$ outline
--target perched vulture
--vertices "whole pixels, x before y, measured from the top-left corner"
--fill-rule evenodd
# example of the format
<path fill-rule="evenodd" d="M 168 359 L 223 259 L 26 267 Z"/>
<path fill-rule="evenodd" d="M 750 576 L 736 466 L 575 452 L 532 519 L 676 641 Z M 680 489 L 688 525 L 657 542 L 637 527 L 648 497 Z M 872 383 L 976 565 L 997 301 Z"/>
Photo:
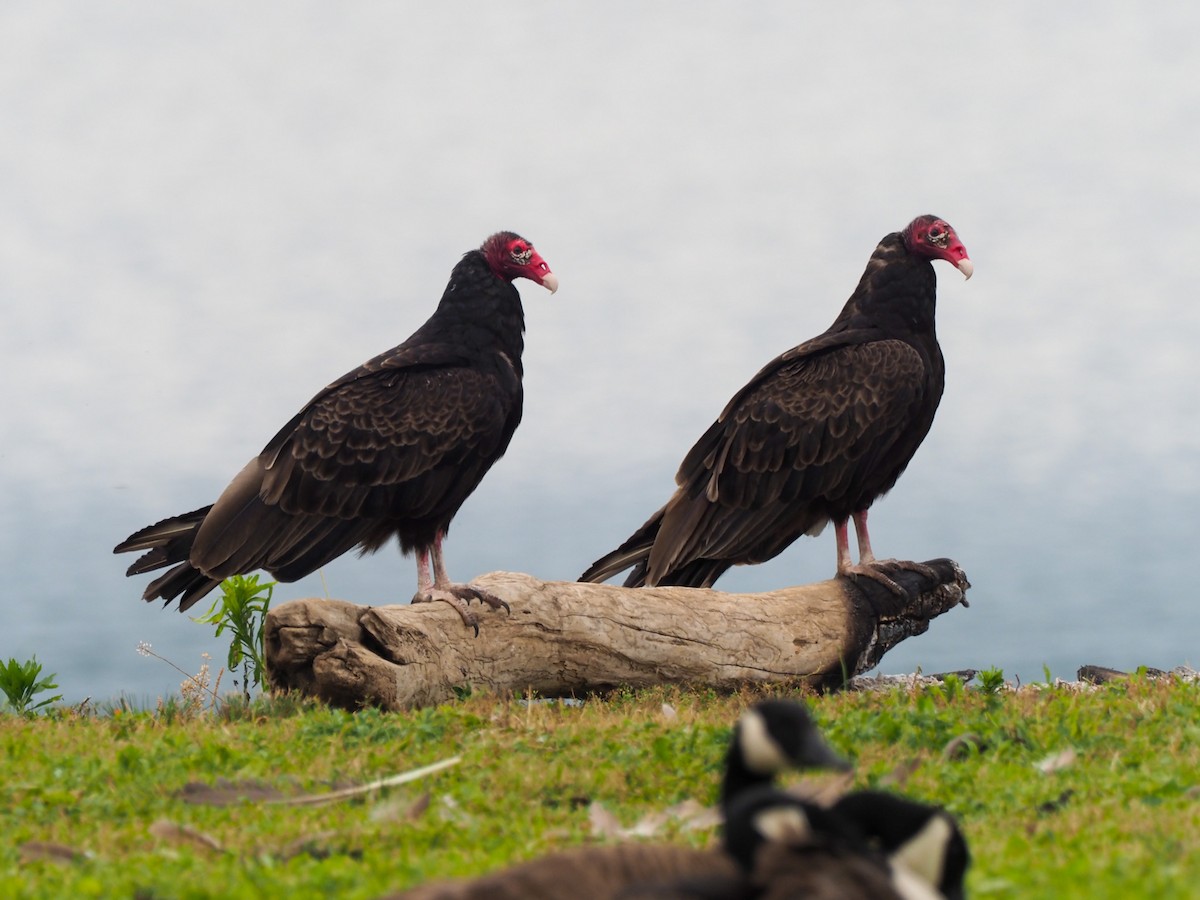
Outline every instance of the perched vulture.
<path fill-rule="evenodd" d="M 148 585 L 143 599 L 177 600 L 185 611 L 227 577 L 263 568 L 284 583 L 297 580 L 352 549 L 373 553 L 395 536 L 403 553 L 417 551 L 418 587 L 412 602 L 445 601 L 478 633 L 478 621 L 466 604 L 473 598 L 497 608 L 507 604 L 483 590 L 448 580 L 441 544 L 455 513 L 506 449 L 522 416 L 523 306 L 512 280 L 525 277 L 555 292 L 558 280 L 530 243 L 512 232 L 499 232 L 463 257 L 455 267 L 435 312 L 407 341 L 361 365 L 319 392 L 253 458 L 212 505 L 143 528 L 118 545 L 113 552 L 146 551 L 127 571 L 128 576 L 173 566 Z"/>
<path fill-rule="evenodd" d="M 686 455 L 675 478 L 679 487 L 669 501 L 622 545 L 593 564 L 579 579 L 598 583 L 632 566 L 625 586 L 662 585 L 710 587 L 730 566 L 761 563 L 778 555 L 802 534 L 818 535 L 831 519 L 835 524 L 838 575 L 866 575 L 899 592 L 894 582 L 876 569 L 867 529 L 867 508 L 896 482 L 931 427 L 944 386 L 944 362 L 935 334 L 936 277 L 932 260 L 947 260 L 969 278 L 974 268 L 954 230 L 942 219 L 929 215 L 916 218 L 902 231 L 886 235 L 876 248 L 857 287 L 829 330 L 773 359 L 733 397 L 719 417 Z M 861 562 L 852 564 L 846 522 L 854 517 Z"/>

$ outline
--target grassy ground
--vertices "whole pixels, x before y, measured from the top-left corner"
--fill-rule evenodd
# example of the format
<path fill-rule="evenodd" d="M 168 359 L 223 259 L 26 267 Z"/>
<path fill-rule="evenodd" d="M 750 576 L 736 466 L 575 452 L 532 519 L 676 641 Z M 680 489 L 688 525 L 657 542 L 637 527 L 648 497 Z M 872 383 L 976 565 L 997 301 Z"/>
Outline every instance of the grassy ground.
<path fill-rule="evenodd" d="M 177 898 L 283 896 L 368 898 L 430 878 L 478 873 L 558 848 L 598 839 L 588 821 L 599 803 L 627 826 L 690 797 L 711 804 L 731 723 L 755 694 L 732 697 L 664 689 L 616 696 L 574 707 L 475 696 L 444 707 L 400 715 L 335 712 L 284 698 L 245 706 L 230 702 L 214 713 L 176 702 L 155 712 L 112 710 L 100 715 L 63 711 L 35 718 L 0 717 L 5 766 L 0 809 L 0 896 Z M 975 858 L 967 886 L 975 897 L 1200 897 L 1200 685 L 1136 679 L 1084 693 L 1058 687 L 996 694 L 950 686 L 811 698 L 811 705 L 832 744 L 857 761 L 856 785 L 887 785 L 920 799 L 945 804 L 960 816 Z M 270 800 L 377 779 L 458 754 L 462 763 L 420 781 L 322 807 L 288 806 Z M 703 845 L 716 838 L 713 829 L 686 830 L 677 822 L 660 826 L 653 839 Z M 226 795 L 184 792 L 187 784 L 230 784 L 254 798 L 216 806 Z"/>

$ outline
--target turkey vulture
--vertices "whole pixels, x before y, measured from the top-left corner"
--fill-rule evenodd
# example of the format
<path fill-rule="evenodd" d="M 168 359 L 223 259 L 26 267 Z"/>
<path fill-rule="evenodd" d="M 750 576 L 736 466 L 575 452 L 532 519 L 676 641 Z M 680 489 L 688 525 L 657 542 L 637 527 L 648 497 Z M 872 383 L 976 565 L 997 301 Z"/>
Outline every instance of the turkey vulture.
<path fill-rule="evenodd" d="M 755 564 L 774 558 L 802 534 L 817 535 L 831 519 L 835 523 L 838 575 L 866 575 L 901 593 L 895 582 L 869 565 L 875 561 L 867 529 L 867 508 L 895 484 L 931 426 L 944 386 L 944 362 L 935 334 L 935 273 L 932 260 L 947 260 L 969 278 L 974 268 L 963 245 L 946 221 L 930 215 L 915 218 L 903 231 L 889 234 L 878 244 L 857 287 L 828 331 L 776 357 L 733 397 L 720 416 L 685 456 L 676 476 L 678 488 L 670 500 L 621 546 L 594 563 L 579 579 L 598 583 L 631 566 L 625 586 L 670 585 L 709 587 L 732 565 Z M 854 517 L 861 563 L 851 563 L 846 520 Z"/>
<path fill-rule="evenodd" d="M 418 587 L 412 602 L 447 601 L 478 634 L 478 619 L 466 606 L 472 597 L 497 608 L 508 604 L 483 590 L 448 580 L 441 545 L 454 514 L 506 449 L 522 415 L 523 308 L 513 280 L 523 276 L 555 292 L 558 280 L 530 243 L 512 232 L 499 232 L 462 257 L 454 269 L 436 311 L 407 341 L 363 364 L 323 389 L 272 438 L 227 487 L 215 504 L 143 528 L 118 545 L 113 552 L 148 551 L 127 570 L 129 576 L 173 566 L 146 587 L 144 600 L 179 598 L 179 610 L 185 611 L 227 577 L 263 568 L 285 583 L 297 580 L 357 546 L 361 553 L 374 552 L 395 536 L 403 553 L 417 551 Z"/>

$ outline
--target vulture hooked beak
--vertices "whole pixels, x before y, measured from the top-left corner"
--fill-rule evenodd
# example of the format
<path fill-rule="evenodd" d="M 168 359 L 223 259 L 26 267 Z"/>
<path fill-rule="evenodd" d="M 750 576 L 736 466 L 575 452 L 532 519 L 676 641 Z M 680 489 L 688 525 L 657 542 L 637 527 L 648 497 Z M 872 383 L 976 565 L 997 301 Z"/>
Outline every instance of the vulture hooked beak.
<path fill-rule="evenodd" d="M 965 256 L 957 262 L 957 268 L 962 272 L 966 279 L 970 279 L 973 273 L 974 267 L 972 261 Z"/>
<path fill-rule="evenodd" d="M 547 270 L 545 274 L 541 278 L 539 283 L 545 288 L 549 290 L 552 294 L 556 292 L 559 286 L 559 281 L 553 272 Z"/>

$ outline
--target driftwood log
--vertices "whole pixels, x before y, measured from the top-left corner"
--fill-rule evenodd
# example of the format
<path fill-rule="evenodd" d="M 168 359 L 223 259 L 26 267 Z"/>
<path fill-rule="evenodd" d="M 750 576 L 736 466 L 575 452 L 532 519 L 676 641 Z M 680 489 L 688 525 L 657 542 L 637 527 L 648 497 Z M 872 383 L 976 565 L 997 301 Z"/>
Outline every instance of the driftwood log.
<path fill-rule="evenodd" d="M 936 578 L 886 563 L 880 566 L 905 591 L 902 597 L 869 578 L 837 579 L 757 594 L 731 594 L 714 590 L 670 587 L 631 589 L 608 585 L 540 581 L 526 574 L 494 572 L 474 582 L 509 602 L 512 612 L 481 610 L 478 638 L 445 603 L 365 607 L 338 600 L 298 599 L 270 609 L 265 628 L 267 673 L 272 688 L 296 690 L 342 707 L 376 706 L 391 710 L 441 703 L 466 686 L 506 693 L 533 691 L 544 697 L 580 695 L 616 687 L 687 683 L 731 690 L 755 682 L 803 683 L 819 690 L 835 687 L 876 665 L 885 652 L 905 638 L 925 632 L 931 619 L 966 601 L 967 578 L 955 562 L 941 558 L 927 563 Z"/>

